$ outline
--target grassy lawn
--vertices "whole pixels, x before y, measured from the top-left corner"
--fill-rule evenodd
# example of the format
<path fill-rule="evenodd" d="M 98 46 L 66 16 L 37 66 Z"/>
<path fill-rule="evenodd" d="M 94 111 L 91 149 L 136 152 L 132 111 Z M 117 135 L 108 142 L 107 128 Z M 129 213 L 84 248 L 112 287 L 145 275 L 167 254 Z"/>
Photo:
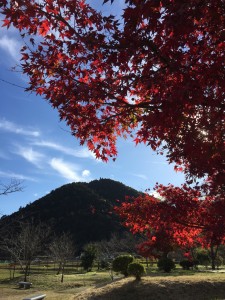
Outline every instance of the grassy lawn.
<path fill-rule="evenodd" d="M 18 270 L 16 270 L 14 279 L 10 279 L 10 273 L 8 268 L 7 270 L 7 266 L 1 265 L 0 268 L 0 299 L 9 300 L 20 300 L 29 295 L 33 295 L 42 293 L 47 294 L 47 299 L 52 300 L 58 300 L 63 299 L 67 300 L 74 299 L 74 295 L 83 291 L 93 286 L 105 284 L 112 282 L 109 272 L 105 271 L 96 271 L 85 273 L 84 272 L 72 271 L 72 269 L 69 269 L 65 272 L 64 281 L 65 282 L 61 283 L 61 275 L 56 275 L 56 270 L 53 268 L 35 268 L 31 269 L 31 273 L 27 280 L 28 281 L 32 282 L 32 288 L 26 290 L 18 288 L 17 284 L 19 281 L 23 281 L 23 274 Z"/>
<path fill-rule="evenodd" d="M 212 272 L 203 268 L 199 271 L 184 271 L 179 268 L 168 274 L 158 271 L 155 267 L 147 269 L 147 274 L 140 282 L 136 282 L 133 278 L 124 278 L 116 274 L 113 283 L 111 279 L 109 271 L 95 271 L 82 274 L 81 270 L 71 268 L 66 271 L 63 284 L 60 281 L 62 275 L 56 275 L 56 271 L 53 267 L 49 268 L 32 266 L 33 268 L 28 280 L 33 283 L 32 288 L 27 290 L 17 288 L 17 282 L 23 280 L 23 274 L 17 269 L 14 279 L 9 279 L 10 272 L 4 265 L 0 265 L 0 299 L 5 300 L 20 300 L 29 295 L 33 295 L 41 293 L 47 294 L 46 300 L 83 300 L 88 299 L 92 300 L 96 299 L 109 300 L 135 300 L 139 299 L 170 300 L 220 300 L 225 299 L 225 273 L 219 272 Z"/>

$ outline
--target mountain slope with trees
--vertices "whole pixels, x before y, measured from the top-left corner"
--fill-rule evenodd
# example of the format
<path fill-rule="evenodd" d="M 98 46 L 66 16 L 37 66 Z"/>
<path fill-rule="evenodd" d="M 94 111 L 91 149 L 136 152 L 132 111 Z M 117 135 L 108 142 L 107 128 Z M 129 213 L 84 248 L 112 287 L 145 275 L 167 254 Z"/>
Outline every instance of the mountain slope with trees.
<path fill-rule="evenodd" d="M 47 195 L 41 198 L 21 209 L 17 212 L 9 216 L 2 218 L 0 223 L 1 228 L 7 227 L 7 229 L 17 222 L 26 222 L 31 221 L 38 224 L 40 222 L 48 225 L 51 229 L 53 233 L 57 235 L 64 232 L 70 233 L 78 250 L 82 248 L 86 243 L 109 239 L 113 233 L 120 233 L 124 232 L 124 228 L 122 227 L 118 218 L 114 213 L 113 208 L 118 202 L 123 202 L 126 196 L 139 196 L 139 192 L 119 182 L 108 179 L 95 180 L 89 183 L 72 183 L 64 185 L 52 191 Z"/>

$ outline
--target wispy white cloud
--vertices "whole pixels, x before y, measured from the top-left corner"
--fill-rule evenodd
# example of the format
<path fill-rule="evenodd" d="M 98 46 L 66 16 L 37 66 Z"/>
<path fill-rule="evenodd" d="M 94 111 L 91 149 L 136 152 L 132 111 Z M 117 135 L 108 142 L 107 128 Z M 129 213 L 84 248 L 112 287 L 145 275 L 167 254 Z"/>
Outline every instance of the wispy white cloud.
<path fill-rule="evenodd" d="M 10 37 L 6 35 L 4 35 L 0 37 L 0 48 L 1 48 L 8 54 L 16 61 L 18 61 L 20 57 L 20 52 L 17 50 L 21 48 L 21 44 L 14 38 Z"/>
<path fill-rule="evenodd" d="M 142 174 L 132 174 L 133 176 L 146 180 L 148 180 L 148 177 L 146 175 Z"/>
<path fill-rule="evenodd" d="M 70 182 L 75 181 L 75 182 L 80 181 L 89 181 L 90 179 L 91 173 L 90 171 L 86 169 L 82 170 L 82 167 L 73 163 L 67 162 L 60 158 L 55 157 L 51 158 L 47 155 L 41 152 L 39 152 L 35 150 L 31 147 L 24 147 L 20 145 L 15 144 L 14 147 L 16 147 L 12 151 L 13 153 L 18 155 L 22 157 L 29 162 L 33 164 L 40 169 L 45 170 L 45 171 L 49 169 L 49 165 L 55 171 L 62 177 L 66 179 Z"/>
<path fill-rule="evenodd" d="M 82 173 L 82 177 L 86 177 L 85 178 L 90 176 L 90 171 L 88 170 L 83 170 Z"/>
<path fill-rule="evenodd" d="M 12 172 L 8 171 L 10 172 L 6 172 L 0 171 L 0 177 L 9 178 L 13 179 L 11 178 L 22 180 L 27 180 L 35 182 L 39 181 L 38 180 L 32 177 L 27 176 L 20 174 Z"/>
<path fill-rule="evenodd" d="M 53 149 L 65 154 L 80 158 L 95 158 L 94 154 L 91 152 L 86 148 L 78 149 L 66 147 L 57 143 L 51 142 L 52 141 L 47 141 L 41 140 L 43 141 L 36 141 L 32 142 L 32 145 L 42 147 Z"/>
<path fill-rule="evenodd" d="M 27 147 L 17 146 L 17 149 L 13 152 L 16 154 L 21 156 L 26 160 L 31 163 L 37 166 L 37 167 L 41 167 L 41 164 L 43 160 L 45 157 L 45 155 L 39 152 L 35 151 L 30 147 Z"/>
<path fill-rule="evenodd" d="M 17 134 L 21 134 L 21 135 L 37 137 L 40 136 L 40 132 L 36 130 L 32 130 L 28 128 L 24 128 L 12 122 L 8 121 L 4 119 L 0 119 L 0 130 L 1 130 L 14 133 Z"/>
<path fill-rule="evenodd" d="M 51 167 L 59 173 L 62 177 L 66 179 L 70 182 L 73 181 L 77 182 L 78 181 L 83 181 L 87 179 L 85 178 L 90 176 L 90 171 L 86 170 L 83 171 L 81 176 L 78 173 L 78 169 L 79 169 L 76 165 L 66 162 L 59 158 L 52 158 L 49 163 Z"/>

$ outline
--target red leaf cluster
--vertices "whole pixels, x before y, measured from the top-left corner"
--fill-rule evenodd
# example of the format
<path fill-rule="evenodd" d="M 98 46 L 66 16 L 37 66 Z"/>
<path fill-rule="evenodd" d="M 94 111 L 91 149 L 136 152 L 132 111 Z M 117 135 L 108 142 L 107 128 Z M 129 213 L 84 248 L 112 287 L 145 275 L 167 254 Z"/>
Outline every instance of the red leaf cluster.
<path fill-rule="evenodd" d="M 187 1 L 150 0 L 146 1 L 125 0 L 126 6 L 120 20 L 113 16 L 104 16 L 92 8 L 83 0 L 25 0 L 9 1 L 3 0 L 0 4 L 1 11 L 5 16 L 3 26 L 15 26 L 23 36 L 30 36 L 30 46 L 21 49 L 23 71 L 30 79 L 28 90 L 34 91 L 47 99 L 51 105 L 59 111 L 60 117 L 70 126 L 72 134 L 79 139 L 81 144 L 87 143 L 90 150 L 94 151 L 97 157 L 106 161 L 110 157 L 115 158 L 117 154 L 116 143 L 117 137 L 131 135 L 136 143 L 145 143 L 161 154 L 166 153 L 169 163 L 176 163 L 175 169 L 179 171 L 183 170 L 190 182 L 196 177 L 209 177 L 212 182 L 212 193 L 224 193 L 224 159 L 225 155 L 224 138 L 224 128 L 225 62 L 224 58 L 225 44 L 225 8 L 223 0 Z"/>
<path fill-rule="evenodd" d="M 119 214 L 125 225 L 134 233 L 145 233 L 147 240 L 140 247 L 141 253 L 147 256 L 154 253 L 154 249 L 167 253 L 177 246 L 188 249 L 198 246 L 209 248 L 217 246 L 225 243 L 225 201 L 224 197 L 207 195 L 202 191 L 184 185 L 181 187 L 175 187 L 172 185 L 165 186 L 161 185 L 156 185 L 155 189 L 160 196 L 160 200 L 148 194 L 131 199 L 127 199 L 121 206 L 115 207 L 115 211 Z"/>

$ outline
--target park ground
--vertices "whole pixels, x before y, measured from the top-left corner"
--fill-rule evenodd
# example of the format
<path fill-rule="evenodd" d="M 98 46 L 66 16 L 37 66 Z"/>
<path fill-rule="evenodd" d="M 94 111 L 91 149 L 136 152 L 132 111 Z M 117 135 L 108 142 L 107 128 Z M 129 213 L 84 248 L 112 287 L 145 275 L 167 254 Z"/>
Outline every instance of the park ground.
<path fill-rule="evenodd" d="M 160 272 L 153 268 L 148 270 L 147 275 L 143 277 L 139 283 L 132 277 L 126 278 L 114 273 L 114 279 L 112 282 L 109 271 L 94 271 L 86 273 L 78 270 L 74 271 L 68 269 L 64 277 L 64 283 L 60 282 L 61 276 L 56 274 L 55 270 L 51 268 L 46 269 L 42 268 L 32 270 L 29 279 L 33 284 L 32 289 L 19 289 L 16 283 L 22 280 L 22 276 L 21 272 L 17 271 L 14 279 L 9 280 L 9 269 L 1 267 L 0 272 L 0 300 L 21 300 L 28 296 L 43 293 L 47 295 L 45 300 L 126 300 L 148 300 L 205 300 L 225 300 L 225 270 L 213 272 L 203 269 L 196 271 L 184 271 L 178 268 L 169 274 Z"/>

